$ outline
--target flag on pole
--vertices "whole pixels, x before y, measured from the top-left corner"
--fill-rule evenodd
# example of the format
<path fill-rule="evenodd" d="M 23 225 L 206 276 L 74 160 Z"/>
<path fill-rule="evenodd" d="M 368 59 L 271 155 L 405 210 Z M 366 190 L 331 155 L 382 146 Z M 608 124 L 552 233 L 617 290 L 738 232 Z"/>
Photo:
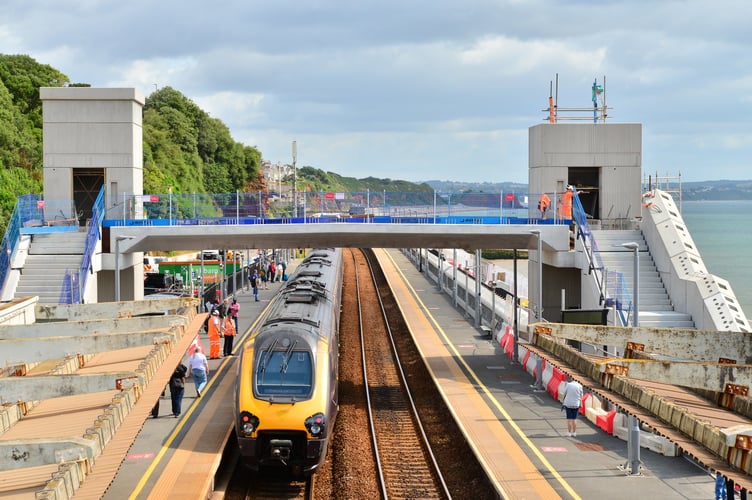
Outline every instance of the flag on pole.
<path fill-rule="evenodd" d="M 196 335 L 196 336 L 189 346 L 188 350 L 189 356 L 193 355 L 195 351 L 197 346 L 200 347 L 202 352 L 204 352 L 204 349 L 200 339 L 198 335 Z"/>

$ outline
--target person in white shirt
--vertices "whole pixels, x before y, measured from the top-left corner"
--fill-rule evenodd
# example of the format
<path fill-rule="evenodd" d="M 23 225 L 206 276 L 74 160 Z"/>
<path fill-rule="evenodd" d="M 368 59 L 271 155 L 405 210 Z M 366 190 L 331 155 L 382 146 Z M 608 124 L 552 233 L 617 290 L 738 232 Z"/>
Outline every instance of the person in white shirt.
<path fill-rule="evenodd" d="M 565 386 L 562 403 L 563 407 L 566 412 L 567 430 L 567 436 L 572 437 L 576 437 L 576 420 L 579 409 L 582 403 L 583 391 L 582 385 L 570 376 L 568 382 Z"/>
<path fill-rule="evenodd" d="M 195 386 L 196 387 L 197 397 L 201 397 L 201 392 L 204 388 L 206 386 L 209 372 L 207 359 L 200 346 L 196 346 L 195 350 L 190 360 L 191 371 Z"/>

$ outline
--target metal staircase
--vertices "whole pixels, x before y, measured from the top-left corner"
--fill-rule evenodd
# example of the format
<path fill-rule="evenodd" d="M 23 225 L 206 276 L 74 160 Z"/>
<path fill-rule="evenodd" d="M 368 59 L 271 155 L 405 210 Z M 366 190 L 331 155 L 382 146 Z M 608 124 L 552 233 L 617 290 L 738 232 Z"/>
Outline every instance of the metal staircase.
<path fill-rule="evenodd" d="M 605 285 L 606 297 L 621 298 L 623 309 L 631 309 L 630 305 L 634 292 L 634 254 L 632 250 L 621 245 L 633 242 L 638 243 L 639 263 L 639 305 L 638 309 L 640 326 L 661 327 L 696 328 L 690 314 L 675 311 L 668 294 L 661 279 L 642 233 L 638 230 L 592 230 L 593 237 L 596 242 L 599 255 L 607 277 Z M 623 281 L 613 278 L 619 274 L 623 277 Z M 626 297 L 622 298 L 624 294 L 622 287 L 626 287 Z"/>
<path fill-rule="evenodd" d="M 20 278 L 14 294 L 16 297 L 39 296 L 39 303 L 46 304 L 58 304 L 63 293 L 66 271 L 77 271 L 81 265 L 85 247 L 87 234 L 83 232 L 68 231 L 39 234 L 34 234 L 25 260 Z"/>

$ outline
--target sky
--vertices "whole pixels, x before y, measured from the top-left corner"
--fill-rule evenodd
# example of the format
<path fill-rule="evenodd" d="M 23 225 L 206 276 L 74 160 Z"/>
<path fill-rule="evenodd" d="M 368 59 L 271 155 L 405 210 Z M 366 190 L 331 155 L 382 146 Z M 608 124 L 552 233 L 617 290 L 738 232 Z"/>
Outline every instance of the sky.
<path fill-rule="evenodd" d="M 311 166 L 349 177 L 375 177 L 413 181 L 528 182 L 528 128 L 544 122 L 551 85 L 558 78 L 558 108 L 592 108 L 591 88 L 594 80 L 603 85 L 609 123 L 643 123 L 643 175 L 681 176 L 682 180 L 752 179 L 752 9 L 746 1 L 580 0 L 355 0 L 220 0 L 213 2 L 190 0 L 4 0 L 0 16 L 0 54 L 26 54 L 65 73 L 73 83 L 88 83 L 95 87 L 136 87 L 146 96 L 165 85 L 176 89 L 229 127 L 234 140 L 258 148 L 267 161 L 292 164 L 292 141 L 297 149 L 296 166 Z M 592 117 L 592 111 L 561 113 L 559 117 Z"/>

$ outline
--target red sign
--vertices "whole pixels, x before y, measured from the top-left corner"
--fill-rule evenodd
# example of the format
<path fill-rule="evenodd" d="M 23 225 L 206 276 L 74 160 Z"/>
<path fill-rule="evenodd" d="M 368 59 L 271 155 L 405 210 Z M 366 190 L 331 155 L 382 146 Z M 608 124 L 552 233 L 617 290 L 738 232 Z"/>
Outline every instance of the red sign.
<path fill-rule="evenodd" d="M 506 194 L 505 196 L 505 200 L 508 201 L 513 201 L 514 199 L 514 194 Z"/>
<path fill-rule="evenodd" d="M 328 199 L 333 199 L 335 198 L 335 194 L 331 192 L 327 192 L 325 195 L 325 198 Z"/>
<path fill-rule="evenodd" d="M 38 200 L 37 203 L 37 208 L 39 209 L 44 208 L 45 202 L 42 200 Z"/>

